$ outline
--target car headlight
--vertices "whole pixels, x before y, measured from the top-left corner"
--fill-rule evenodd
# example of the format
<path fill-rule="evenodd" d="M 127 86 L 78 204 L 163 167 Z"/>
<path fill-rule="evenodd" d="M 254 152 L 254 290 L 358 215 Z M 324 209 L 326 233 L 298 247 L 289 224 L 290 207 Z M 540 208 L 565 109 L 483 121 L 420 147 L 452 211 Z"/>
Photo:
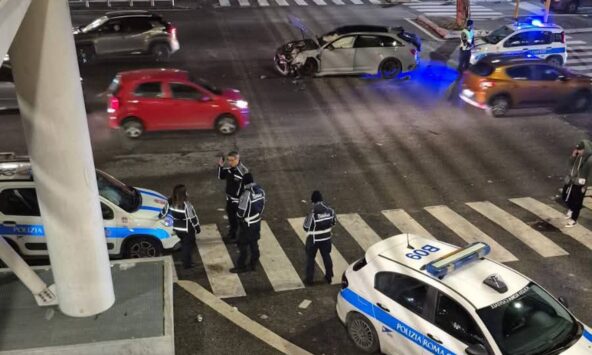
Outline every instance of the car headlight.
<path fill-rule="evenodd" d="M 244 109 L 248 108 L 248 102 L 244 100 L 235 100 L 237 101 L 233 101 L 233 104 L 240 109 Z"/>
<path fill-rule="evenodd" d="M 172 216 L 168 215 L 167 216 L 166 215 L 162 221 L 161 219 L 161 223 L 165 225 L 167 227 L 172 227 L 173 225 L 173 220 Z"/>

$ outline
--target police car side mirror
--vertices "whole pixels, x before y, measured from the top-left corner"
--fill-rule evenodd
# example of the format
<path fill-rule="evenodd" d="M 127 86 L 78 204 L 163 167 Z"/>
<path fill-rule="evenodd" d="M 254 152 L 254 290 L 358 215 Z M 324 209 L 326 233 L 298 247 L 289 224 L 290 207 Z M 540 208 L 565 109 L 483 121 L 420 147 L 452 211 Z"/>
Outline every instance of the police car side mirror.
<path fill-rule="evenodd" d="M 487 349 L 485 348 L 483 344 L 472 344 L 474 345 L 470 345 L 465 351 L 467 354 L 472 355 L 487 355 L 488 353 Z"/>
<path fill-rule="evenodd" d="M 560 296 L 558 299 L 562 305 L 563 305 L 567 308 L 569 308 L 569 306 L 568 302 L 564 297 Z"/>

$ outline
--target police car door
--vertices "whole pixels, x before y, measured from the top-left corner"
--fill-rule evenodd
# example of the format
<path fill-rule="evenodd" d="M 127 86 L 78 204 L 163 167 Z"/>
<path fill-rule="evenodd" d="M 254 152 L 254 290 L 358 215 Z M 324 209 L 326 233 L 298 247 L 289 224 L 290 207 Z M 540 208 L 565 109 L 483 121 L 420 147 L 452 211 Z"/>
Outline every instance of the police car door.
<path fill-rule="evenodd" d="M 122 228 L 117 226 L 117 223 L 120 219 L 118 208 L 114 206 L 111 202 L 104 198 L 100 196 L 100 203 L 102 216 L 104 223 L 105 234 L 107 246 L 109 254 L 118 254 L 120 250 L 123 239 L 117 237 L 121 234 L 117 232 Z"/>
<path fill-rule="evenodd" d="M 22 255 L 47 255 L 47 246 L 42 223 L 35 189 L 33 187 L 17 186 L 8 187 L 0 191 L 0 216 L 2 220 L 0 222 L 0 231 L 4 237 L 10 240 L 17 245 Z"/>
<path fill-rule="evenodd" d="M 426 284 L 410 276 L 392 272 L 378 272 L 375 277 L 375 318 L 377 325 L 376 331 L 379 335 L 382 350 L 387 354 L 411 355 L 420 354 L 431 354 L 435 351 L 440 354 L 451 354 L 433 339 L 430 339 L 432 326 L 428 319 L 430 313 L 427 306 L 428 294 L 432 288 Z"/>
<path fill-rule="evenodd" d="M 454 354 L 473 354 L 477 355 L 494 354 L 486 340 L 480 327 L 475 320 L 476 316 L 476 312 L 470 312 L 468 307 L 461 305 L 462 297 L 458 295 L 454 298 L 438 290 L 434 290 L 430 295 L 430 305 L 432 326 L 430 332 L 434 340 Z"/>

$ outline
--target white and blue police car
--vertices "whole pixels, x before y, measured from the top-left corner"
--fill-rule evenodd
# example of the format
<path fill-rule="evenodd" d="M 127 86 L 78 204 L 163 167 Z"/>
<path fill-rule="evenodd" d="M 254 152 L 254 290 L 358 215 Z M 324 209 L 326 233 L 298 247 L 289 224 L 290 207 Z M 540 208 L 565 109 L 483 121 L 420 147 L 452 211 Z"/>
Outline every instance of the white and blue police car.
<path fill-rule="evenodd" d="M 470 63 L 474 64 L 484 57 L 494 54 L 499 55 L 521 55 L 541 58 L 553 65 L 560 66 L 566 63 L 567 59 L 567 47 L 564 29 L 554 24 L 544 23 L 540 20 L 535 18 L 502 26 L 482 37 L 475 40 L 475 46 L 472 50 L 471 54 Z"/>
<path fill-rule="evenodd" d="M 515 355 L 556 354 L 592 354 L 592 331 L 576 319 L 563 304 L 534 282 L 511 268 L 483 257 L 491 250 L 487 244 L 478 242 L 459 248 L 449 244 L 415 235 L 400 234 L 377 243 L 367 250 L 365 257 L 350 265 L 343 275 L 342 288 L 337 298 L 337 315 L 346 326 L 349 336 L 360 350 L 370 353 L 381 351 L 387 354 L 438 354 L 442 355 L 465 354 Z"/>
<path fill-rule="evenodd" d="M 169 215 L 159 220 L 159 213 L 165 204 L 166 196 L 154 191 L 129 186 L 102 171 L 97 170 L 96 175 L 107 246 L 110 256 L 128 258 L 151 257 L 160 255 L 165 251 L 177 249 L 180 244 L 180 240 L 172 229 L 172 219 Z M 11 246 L 25 258 L 48 256 L 47 246 L 30 163 L 28 157 L 18 157 L 11 153 L 0 153 L 0 236 L 4 237 Z"/>

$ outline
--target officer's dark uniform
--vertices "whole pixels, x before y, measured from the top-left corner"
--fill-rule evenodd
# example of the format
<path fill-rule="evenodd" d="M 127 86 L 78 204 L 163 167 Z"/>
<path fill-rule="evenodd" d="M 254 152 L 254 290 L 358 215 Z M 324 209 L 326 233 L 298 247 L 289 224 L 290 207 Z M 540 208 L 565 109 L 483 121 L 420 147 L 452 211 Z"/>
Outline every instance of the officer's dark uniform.
<path fill-rule="evenodd" d="M 230 228 L 227 238 L 228 240 L 232 240 L 236 239 L 236 235 L 238 224 L 236 212 L 237 213 L 239 198 L 243 188 L 243 176 L 248 173 L 248 168 L 241 163 L 240 161 L 236 167 L 225 167 L 219 166 L 218 171 L 218 178 L 222 180 L 226 179 L 226 210 Z"/>
<path fill-rule="evenodd" d="M 182 260 L 184 268 L 190 268 L 192 264 L 191 255 L 196 242 L 196 235 L 201 232 L 199 221 L 194 208 L 189 202 L 184 202 L 184 207 L 180 209 L 172 206 L 170 198 L 161 211 L 159 217 L 161 218 L 169 214 L 173 219 L 173 229 L 181 241 L 181 246 Z"/>
<path fill-rule="evenodd" d="M 245 185 L 239 201 L 237 215 L 239 222 L 238 242 L 239 254 L 235 268 L 231 269 L 232 272 L 242 272 L 247 271 L 246 266 L 246 262 L 248 250 L 250 250 L 251 256 L 249 265 L 251 270 L 255 270 L 260 254 L 259 252 L 258 241 L 260 237 L 260 227 L 262 215 L 265 205 L 265 193 L 263 189 L 254 182 L 251 173 L 246 173 L 243 178 Z"/>
<path fill-rule="evenodd" d="M 314 191 L 311 197 L 313 204 L 313 209 L 305 219 L 303 227 L 307 235 L 305 248 L 307 256 L 306 269 L 306 276 L 305 283 L 312 284 L 314 276 L 315 260 L 317 250 L 320 250 L 325 268 L 325 280 L 330 283 L 333 276 L 332 262 L 330 254 L 332 246 L 331 237 L 331 231 L 335 223 L 335 214 L 334 210 L 326 205 L 323 201 L 322 194 L 318 191 Z"/>

